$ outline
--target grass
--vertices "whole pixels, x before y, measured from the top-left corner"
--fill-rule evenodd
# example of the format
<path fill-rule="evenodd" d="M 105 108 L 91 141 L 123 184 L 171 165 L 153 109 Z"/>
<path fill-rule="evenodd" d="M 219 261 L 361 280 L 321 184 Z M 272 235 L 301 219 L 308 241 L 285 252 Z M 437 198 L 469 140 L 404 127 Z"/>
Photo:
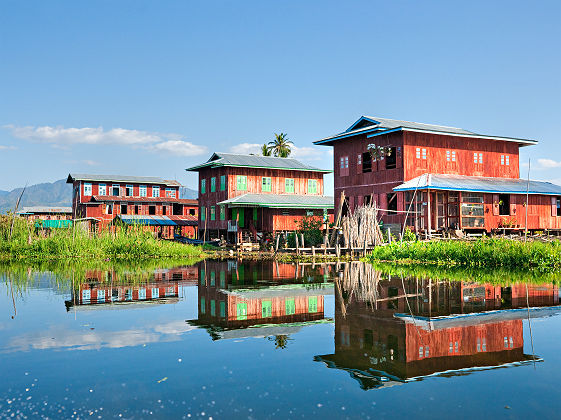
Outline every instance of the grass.
<path fill-rule="evenodd" d="M 92 235 L 79 229 L 62 229 L 54 230 L 51 235 L 44 237 L 36 234 L 32 224 L 27 220 L 16 217 L 12 237 L 10 233 L 11 217 L 0 216 L 0 260 L 40 260 L 74 258 L 91 259 L 133 260 L 144 258 L 202 258 L 205 254 L 201 247 L 173 242 L 155 239 L 151 232 L 145 231 L 144 226 L 133 226 L 115 233 L 104 231 L 96 235 Z"/>
<path fill-rule="evenodd" d="M 456 265 L 475 267 L 497 267 L 521 269 L 529 269 L 536 268 L 546 270 L 561 269 L 561 243 L 556 241 L 549 243 L 534 241 L 525 242 L 506 239 L 481 239 L 476 241 L 444 241 L 391 243 L 391 245 L 376 247 L 366 259 L 371 262 L 397 262 L 401 264 L 409 264 L 422 263 Z"/>

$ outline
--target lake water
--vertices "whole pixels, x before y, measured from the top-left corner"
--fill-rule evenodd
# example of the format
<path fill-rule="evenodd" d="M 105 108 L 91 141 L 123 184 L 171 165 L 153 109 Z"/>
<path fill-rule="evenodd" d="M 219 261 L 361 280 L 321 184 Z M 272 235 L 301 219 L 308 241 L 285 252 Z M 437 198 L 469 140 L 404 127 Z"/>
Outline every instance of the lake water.
<path fill-rule="evenodd" d="M 190 266 L 167 265 L 145 268 L 121 266 L 46 268 L 20 266 L 0 267 L 0 418 L 360 418 L 447 417 L 470 418 L 507 417 L 556 417 L 561 407 L 561 387 L 559 383 L 561 310 L 558 286 L 553 282 L 511 280 L 508 273 L 492 276 L 492 284 L 455 277 L 397 274 L 360 263 L 333 265 L 293 265 L 268 261 L 246 262 L 226 260 L 201 262 Z"/>

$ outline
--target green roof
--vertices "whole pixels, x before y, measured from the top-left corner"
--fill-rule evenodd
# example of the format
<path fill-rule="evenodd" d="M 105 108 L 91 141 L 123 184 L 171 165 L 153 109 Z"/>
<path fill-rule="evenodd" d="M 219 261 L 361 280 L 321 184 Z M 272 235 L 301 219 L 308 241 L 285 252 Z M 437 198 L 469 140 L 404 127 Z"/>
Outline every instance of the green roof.
<path fill-rule="evenodd" d="M 307 171 L 312 172 L 329 173 L 333 171 L 322 169 L 311 166 L 292 158 L 269 157 L 254 155 L 248 155 L 225 153 L 214 153 L 207 162 L 187 169 L 187 171 L 197 171 L 200 169 L 208 167 L 212 168 L 221 167 L 237 167 L 260 168 L 287 170 Z"/>
<path fill-rule="evenodd" d="M 229 207 L 254 207 L 277 208 L 292 208 L 315 209 L 334 209 L 334 198 L 330 196 L 306 195 L 284 194 L 245 194 L 217 203 L 220 205 L 226 205 Z"/>

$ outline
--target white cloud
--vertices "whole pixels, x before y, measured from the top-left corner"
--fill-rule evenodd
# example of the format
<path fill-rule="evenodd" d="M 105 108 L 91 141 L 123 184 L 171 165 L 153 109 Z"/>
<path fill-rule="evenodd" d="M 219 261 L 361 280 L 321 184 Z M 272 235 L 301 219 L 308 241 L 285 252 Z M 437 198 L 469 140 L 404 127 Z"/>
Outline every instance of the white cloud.
<path fill-rule="evenodd" d="M 0 150 L 16 150 L 16 148 L 17 147 L 13 146 L 0 145 Z"/>
<path fill-rule="evenodd" d="M 194 144 L 190 142 L 179 140 L 169 140 L 146 147 L 151 150 L 167 152 L 173 154 L 180 156 L 194 156 L 203 154 L 207 151 L 207 147 Z"/>
<path fill-rule="evenodd" d="M 96 161 L 90 160 L 84 160 L 83 163 L 88 166 L 98 166 L 100 163 Z"/>
<path fill-rule="evenodd" d="M 538 162 L 538 168 L 548 169 L 561 167 L 561 162 L 560 162 L 550 159 L 545 158 L 541 158 L 537 160 Z"/>
<path fill-rule="evenodd" d="M 229 152 L 233 153 L 242 154 L 256 154 L 261 155 L 261 152 L 262 144 L 245 143 L 241 143 L 233 146 L 229 149 Z"/>
<path fill-rule="evenodd" d="M 182 140 L 182 136 L 177 134 L 165 134 L 119 128 L 104 130 L 103 127 L 66 128 L 62 126 L 22 126 L 7 125 L 3 127 L 9 130 L 14 137 L 23 140 L 46 144 L 56 147 L 68 147 L 76 144 L 99 145 L 103 144 L 112 145 L 125 145 L 145 148 L 149 150 L 166 152 L 184 156 L 193 156 L 205 153 L 208 148 Z"/>

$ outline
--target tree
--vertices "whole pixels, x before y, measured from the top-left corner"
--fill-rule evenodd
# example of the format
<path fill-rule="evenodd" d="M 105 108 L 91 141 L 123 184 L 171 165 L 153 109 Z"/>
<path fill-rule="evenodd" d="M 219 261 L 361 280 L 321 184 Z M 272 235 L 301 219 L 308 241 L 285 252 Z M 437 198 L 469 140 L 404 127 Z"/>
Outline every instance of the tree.
<path fill-rule="evenodd" d="M 286 158 L 291 154 L 293 142 L 288 140 L 287 133 L 282 133 L 278 134 L 274 133 L 275 139 L 269 143 L 269 149 L 275 157 L 282 157 Z"/>
<path fill-rule="evenodd" d="M 265 156 L 271 156 L 271 149 L 266 145 L 268 144 L 263 144 L 261 148 L 262 155 Z"/>

